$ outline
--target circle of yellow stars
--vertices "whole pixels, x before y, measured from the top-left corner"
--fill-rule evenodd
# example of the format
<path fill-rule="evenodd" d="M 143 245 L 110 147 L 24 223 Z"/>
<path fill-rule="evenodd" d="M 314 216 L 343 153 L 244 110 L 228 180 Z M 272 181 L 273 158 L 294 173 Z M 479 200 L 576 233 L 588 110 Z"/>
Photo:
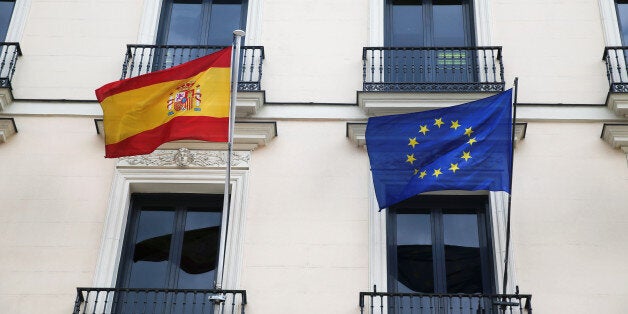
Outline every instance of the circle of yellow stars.
<path fill-rule="evenodd" d="M 476 138 L 471 135 L 475 132 L 471 126 L 467 128 L 463 127 L 464 131 L 464 135 L 468 136 L 469 140 L 466 142 L 471 146 L 478 141 Z M 420 169 L 414 168 L 413 175 L 417 175 L 420 179 L 424 179 L 428 174 L 428 169 Z M 425 137 L 430 130 L 427 123 L 424 125 L 419 125 L 418 133 L 420 133 Z M 434 126 L 440 129 L 444 125 L 446 124 L 441 117 L 434 119 L 434 123 L 430 127 Z M 456 131 L 462 126 L 458 120 L 450 120 L 450 129 Z M 413 149 L 420 144 L 416 137 L 408 138 L 408 145 Z M 472 158 L 470 148 L 470 146 L 467 152 L 463 150 L 462 155 L 460 158 L 467 162 Z M 406 154 L 406 162 L 412 165 L 417 160 L 414 153 Z M 455 174 L 460 168 L 459 163 L 450 163 L 448 170 Z M 439 176 L 444 174 L 442 168 L 432 169 L 431 176 L 438 178 Z"/>

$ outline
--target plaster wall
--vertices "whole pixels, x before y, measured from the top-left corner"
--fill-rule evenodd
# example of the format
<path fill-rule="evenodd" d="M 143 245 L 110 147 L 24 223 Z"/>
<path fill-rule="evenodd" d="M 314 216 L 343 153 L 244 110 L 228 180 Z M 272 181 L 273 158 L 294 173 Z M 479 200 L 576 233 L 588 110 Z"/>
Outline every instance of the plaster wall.
<path fill-rule="evenodd" d="M 529 123 L 526 138 L 519 143 L 515 151 L 512 216 L 516 271 L 522 293 L 533 293 L 533 307 L 541 313 L 622 313 L 628 305 L 628 289 L 624 283 L 628 280 L 628 232 L 628 170 L 625 153 L 618 149 L 613 149 L 599 137 L 602 123 Z"/>
<path fill-rule="evenodd" d="M 314 122 L 280 121 L 277 126 L 281 133 L 270 145 L 254 151 L 252 159 L 249 195 L 247 210 L 243 268 L 241 285 L 253 302 L 247 304 L 247 313 L 320 313 L 321 309 L 330 313 L 359 313 L 357 301 L 359 292 L 368 288 L 368 159 L 364 149 L 356 147 L 344 137 L 345 122 Z"/>
<path fill-rule="evenodd" d="M 113 161 L 104 159 L 103 139 L 95 133 L 93 118 L 44 117 L 18 117 L 17 122 L 19 133 L 0 146 L 0 252 L 0 311 L 4 313 L 70 313 L 78 286 L 91 286 L 100 245 L 101 233 L 109 195 Z"/>
<path fill-rule="evenodd" d="M 24 55 L 19 59 L 16 71 L 12 81 L 14 98 L 27 99 L 95 99 L 94 90 L 104 84 L 119 79 L 126 50 L 126 44 L 136 43 L 142 10 L 142 0 L 70 0 L 64 1 L 32 0 L 23 35 L 19 42 Z"/>
<path fill-rule="evenodd" d="M 529 1 L 505 0 L 494 0 L 492 4 L 492 17 L 493 45 L 503 46 L 504 63 L 507 83 L 511 85 L 515 77 L 519 77 L 519 102 L 528 103 L 603 104 L 609 87 L 606 75 L 605 64 L 602 60 L 605 45 L 598 0 L 552 1 L 535 0 Z"/>

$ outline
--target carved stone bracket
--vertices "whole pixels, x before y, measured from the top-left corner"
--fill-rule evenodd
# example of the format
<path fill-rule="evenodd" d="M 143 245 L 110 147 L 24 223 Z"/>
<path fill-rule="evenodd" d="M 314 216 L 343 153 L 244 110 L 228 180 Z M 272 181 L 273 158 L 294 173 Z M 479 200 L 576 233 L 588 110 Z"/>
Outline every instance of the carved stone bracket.
<path fill-rule="evenodd" d="M 602 131 L 601 138 L 609 144 L 614 148 L 619 148 L 625 153 L 628 161 L 628 124 L 604 124 Z"/>
<path fill-rule="evenodd" d="M 118 160 L 117 167 L 142 167 L 175 168 L 225 168 L 227 163 L 227 151 L 192 150 L 185 148 L 180 148 L 177 150 L 157 150 L 150 154 L 128 157 L 123 157 Z M 250 151 L 233 151 L 231 163 L 232 168 L 247 169 L 249 168 L 251 153 Z"/>
<path fill-rule="evenodd" d="M 17 129 L 13 118 L 0 118 L 0 143 L 2 143 L 6 142 L 9 138 L 17 133 Z"/>

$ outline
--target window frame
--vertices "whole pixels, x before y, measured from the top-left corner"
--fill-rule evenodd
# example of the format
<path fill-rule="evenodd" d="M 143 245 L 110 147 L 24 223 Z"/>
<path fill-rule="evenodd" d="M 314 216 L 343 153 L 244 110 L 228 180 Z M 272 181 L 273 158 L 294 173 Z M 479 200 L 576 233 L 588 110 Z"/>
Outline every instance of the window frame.
<path fill-rule="evenodd" d="M 443 215 L 452 213 L 461 214 L 477 214 L 477 225 L 482 275 L 483 294 L 493 294 L 497 290 L 493 279 L 495 270 L 491 243 L 492 239 L 492 231 L 490 217 L 487 213 L 489 209 L 487 196 L 471 195 L 420 195 L 391 207 L 387 212 L 387 246 L 388 292 L 398 293 L 395 286 L 397 274 L 396 215 L 399 214 L 429 214 L 430 218 L 433 259 L 434 291 L 424 293 L 448 293 L 446 280 L 447 272 L 445 268 L 445 249 L 443 227 Z"/>
<path fill-rule="evenodd" d="M 0 2 L 4 2 L 13 3 L 13 5 L 11 8 L 11 13 L 7 22 L 6 29 L 1 29 L 0 32 L 0 42 L 5 42 L 9 41 L 7 39 L 9 32 L 10 27 L 12 22 L 13 14 L 16 10 L 17 2 L 16 0 L 0 0 Z M 4 25 L 0 25 L 1 28 Z M 4 34 L 4 36 L 1 35 Z"/>

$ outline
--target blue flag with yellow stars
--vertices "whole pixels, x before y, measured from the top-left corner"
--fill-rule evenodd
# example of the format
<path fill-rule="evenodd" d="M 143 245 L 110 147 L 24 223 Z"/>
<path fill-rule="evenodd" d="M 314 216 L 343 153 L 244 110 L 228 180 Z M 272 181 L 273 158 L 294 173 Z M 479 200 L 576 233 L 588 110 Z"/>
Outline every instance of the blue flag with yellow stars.
<path fill-rule="evenodd" d="M 455 106 L 414 113 L 374 117 L 368 119 L 366 131 L 366 142 L 375 190 L 380 209 L 388 207 L 423 192 L 443 190 L 485 190 L 510 192 L 510 168 L 512 157 L 512 90 L 508 90 L 494 96 Z"/>

